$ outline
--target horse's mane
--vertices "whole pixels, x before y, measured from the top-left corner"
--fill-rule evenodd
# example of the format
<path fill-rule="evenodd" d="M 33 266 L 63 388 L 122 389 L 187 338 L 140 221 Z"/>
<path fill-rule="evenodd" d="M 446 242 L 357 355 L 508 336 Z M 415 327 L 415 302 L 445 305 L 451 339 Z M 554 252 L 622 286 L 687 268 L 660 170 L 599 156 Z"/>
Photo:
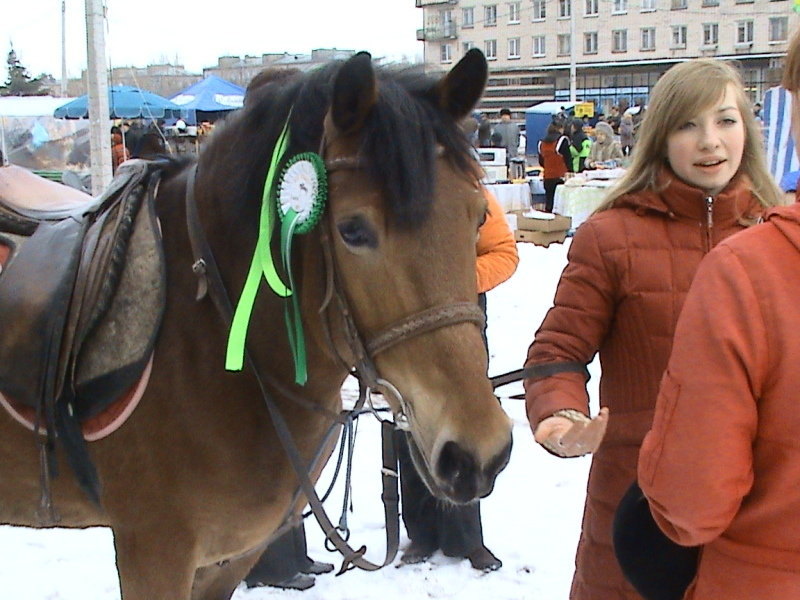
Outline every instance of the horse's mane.
<path fill-rule="evenodd" d="M 380 184 L 389 204 L 387 210 L 393 223 L 402 227 L 412 227 L 424 221 L 432 206 L 435 187 L 435 160 L 438 145 L 444 149 L 445 155 L 457 169 L 467 174 L 475 174 L 475 164 L 469 144 L 453 117 L 441 110 L 436 103 L 435 79 L 414 68 L 377 67 L 375 72 L 378 83 L 378 100 L 364 127 L 360 155 L 368 176 Z M 323 129 L 323 121 L 329 106 L 335 77 L 343 63 L 336 61 L 307 73 L 296 72 L 286 77 L 267 78 L 249 90 L 243 109 L 232 115 L 216 130 L 204 149 L 200 161 L 200 172 L 213 164 L 219 175 L 212 184 L 215 190 L 221 184 L 225 189 L 226 203 L 234 204 L 242 213 L 251 213 L 259 208 L 253 198 L 260 198 L 272 150 L 291 110 L 289 157 L 300 152 L 319 150 Z M 246 182 L 233 189 L 227 185 L 231 181 Z"/>

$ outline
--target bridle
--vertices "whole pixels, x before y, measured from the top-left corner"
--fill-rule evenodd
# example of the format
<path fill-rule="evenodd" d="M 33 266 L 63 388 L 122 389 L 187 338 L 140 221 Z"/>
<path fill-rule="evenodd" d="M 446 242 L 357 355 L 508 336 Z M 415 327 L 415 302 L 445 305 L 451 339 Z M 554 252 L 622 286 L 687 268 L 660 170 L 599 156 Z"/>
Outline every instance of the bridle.
<path fill-rule="evenodd" d="M 409 430 L 411 421 L 410 407 L 392 383 L 380 377 L 374 362 L 374 356 L 406 340 L 443 327 L 468 322 L 483 326 L 485 318 L 477 303 L 461 302 L 427 308 L 388 325 L 364 343 L 357 327 L 338 276 L 330 238 L 330 218 L 323 217 L 320 238 L 325 258 L 327 288 L 320 312 L 325 312 L 333 299 L 343 320 L 345 341 L 351 353 L 360 385 L 359 400 L 354 410 L 361 410 L 369 389 L 378 390 L 395 400 L 394 423 L 383 421 L 383 494 L 387 531 L 386 557 L 382 565 L 364 559 L 365 545 L 356 550 L 350 547 L 327 516 L 284 418 L 266 388 L 267 375 L 254 361 L 250 353 L 245 351 L 245 360 L 254 374 L 278 436 L 297 476 L 300 487 L 326 536 L 344 557 L 339 575 L 354 566 L 367 570 L 377 570 L 393 561 L 399 545 L 399 498 L 397 490 L 398 470 L 392 443 L 391 427 Z M 185 196 L 187 228 L 193 255 L 192 270 L 198 279 L 197 301 L 209 295 L 226 327 L 230 328 L 233 316 L 233 306 L 199 218 L 194 192 L 197 164 L 188 173 Z M 326 159 L 325 164 L 328 172 L 363 169 L 363 163 L 357 156 Z M 328 341 L 341 361 L 350 370 L 350 365 L 334 348 L 327 318 L 323 320 Z M 325 159 L 325 139 L 323 135 L 320 154 Z M 342 417 L 331 414 L 335 423 L 342 423 Z M 319 409 L 316 405 L 305 401 L 304 406 Z"/>
<path fill-rule="evenodd" d="M 458 302 L 433 306 L 419 311 L 389 324 L 366 340 L 359 333 L 340 281 L 330 239 L 331 226 L 330 219 L 324 218 L 320 238 L 325 258 L 327 289 L 321 310 L 325 310 L 331 298 L 336 298 L 339 311 L 344 321 L 344 330 L 347 344 L 354 358 L 355 369 L 360 381 L 368 387 L 379 391 L 395 400 L 394 419 L 397 428 L 409 431 L 411 408 L 395 385 L 380 376 L 374 362 L 375 356 L 403 342 L 440 328 L 471 321 L 481 329 L 485 323 L 485 316 L 477 304 L 472 302 Z M 345 170 L 361 170 L 365 166 L 363 160 L 356 155 L 324 159 L 327 173 Z M 320 154 L 324 157 L 326 141 L 323 135 Z M 437 154 L 442 154 L 442 149 L 437 147 Z M 328 341 L 332 339 L 328 331 Z"/>

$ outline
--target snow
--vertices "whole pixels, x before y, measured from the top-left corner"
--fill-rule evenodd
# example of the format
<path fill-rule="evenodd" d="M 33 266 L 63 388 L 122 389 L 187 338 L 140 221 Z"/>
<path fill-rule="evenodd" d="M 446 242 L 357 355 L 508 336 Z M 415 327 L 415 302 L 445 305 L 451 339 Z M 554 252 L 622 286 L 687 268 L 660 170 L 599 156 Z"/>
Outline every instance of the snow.
<path fill-rule="evenodd" d="M 535 444 L 524 411 L 524 401 L 506 397 L 521 392 L 520 383 L 499 389 L 503 406 L 513 421 L 514 444 L 510 464 L 499 477 L 494 492 L 481 503 L 485 543 L 503 562 L 502 569 L 485 575 L 471 568 L 468 561 L 435 554 L 429 562 L 418 565 L 397 567 L 399 561 L 374 573 L 356 569 L 337 577 L 334 573 L 316 576 L 316 586 L 304 592 L 265 588 L 248 590 L 241 584 L 233 596 L 234 600 L 286 599 L 321 600 L 413 600 L 427 598 L 469 600 L 563 600 L 568 597 L 590 458 L 555 459 Z M 100 528 L 84 530 L 35 530 L 0 525 L 0 598 L 18 600 L 120 600 L 110 529 Z M 495 375 L 521 367 L 535 332 L 551 303 L 557 282 L 566 261 L 569 237 L 564 245 L 553 244 L 548 248 L 519 243 L 520 264 L 514 277 L 488 294 L 490 361 L 490 374 Z M 383 562 L 385 546 L 383 510 L 380 500 L 380 448 L 378 420 L 369 415 L 359 418 L 353 477 L 353 512 L 347 514 L 351 546 L 367 545 L 367 559 Z M 321 531 L 311 516 L 306 522 L 310 557 L 341 565 L 341 557 L 324 549 Z M 337 523 L 341 507 L 341 485 L 325 504 L 331 519 Z M 590 395 L 597 401 L 598 366 L 591 364 Z M 327 487 L 329 468 L 317 488 L 322 491 Z M 401 549 L 409 543 L 401 526 Z"/>

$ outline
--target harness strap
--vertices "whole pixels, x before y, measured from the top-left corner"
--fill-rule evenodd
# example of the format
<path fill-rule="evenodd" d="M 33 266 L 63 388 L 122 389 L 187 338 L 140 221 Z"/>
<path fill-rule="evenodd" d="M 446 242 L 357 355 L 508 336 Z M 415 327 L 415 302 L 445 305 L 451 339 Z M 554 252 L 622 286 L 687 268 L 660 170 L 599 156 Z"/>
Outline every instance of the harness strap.
<path fill-rule="evenodd" d="M 300 487 L 305 495 L 317 521 L 327 537 L 345 558 L 340 573 L 349 569 L 351 564 L 366 570 L 377 570 L 393 561 L 399 544 L 399 525 L 389 525 L 395 521 L 399 522 L 396 502 L 392 518 L 387 521 L 387 551 L 383 564 L 376 564 L 362 557 L 366 550 L 364 546 L 355 551 L 341 536 L 327 515 L 310 479 L 305 465 L 284 418 L 265 386 L 264 376 L 245 347 L 245 360 L 254 375 L 274 425 L 275 431 L 297 476 Z M 189 173 L 186 192 L 186 207 L 187 225 L 194 258 L 193 271 L 200 277 L 207 280 L 206 285 L 212 300 L 225 323 L 230 326 L 233 314 L 233 308 L 208 242 L 203 234 L 194 197 L 194 183 L 197 165 Z M 386 491 L 386 481 L 384 481 L 384 496 L 391 501 L 392 494 Z M 394 496 L 397 496 L 397 478 L 389 478 L 394 480 Z M 397 469 L 395 456 L 395 466 L 384 466 L 393 472 Z M 385 505 L 385 513 L 389 515 L 390 507 Z"/>
<path fill-rule="evenodd" d="M 518 381 L 529 378 L 534 379 L 545 378 L 559 373 L 568 372 L 582 373 L 588 382 L 590 378 L 590 374 L 585 363 L 575 362 L 557 362 L 551 363 L 536 365 L 516 370 L 490 378 L 493 389 Z"/>
<path fill-rule="evenodd" d="M 485 316 L 477 304 L 472 302 L 464 302 L 434 307 L 400 320 L 390 325 L 387 330 L 368 341 L 365 348 L 371 357 L 396 344 L 399 340 L 418 335 L 443 327 L 462 322 L 473 322 L 482 328 L 485 323 Z"/>

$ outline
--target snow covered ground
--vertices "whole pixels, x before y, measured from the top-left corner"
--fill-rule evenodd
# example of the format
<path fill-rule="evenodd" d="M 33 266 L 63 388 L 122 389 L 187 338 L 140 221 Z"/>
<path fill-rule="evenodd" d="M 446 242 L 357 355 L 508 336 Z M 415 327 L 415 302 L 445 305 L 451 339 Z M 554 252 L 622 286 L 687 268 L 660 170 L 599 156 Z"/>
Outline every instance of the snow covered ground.
<path fill-rule="evenodd" d="M 501 404 L 513 420 L 514 446 L 509 466 L 499 477 L 494 493 L 482 503 L 485 544 L 505 563 L 499 571 L 485 574 L 474 571 L 466 560 L 450 559 L 438 553 L 426 564 L 398 567 L 393 565 L 376 572 L 353 570 L 337 578 L 333 573 L 316 577 L 316 586 L 304 592 L 278 590 L 270 588 L 247 590 L 242 584 L 235 594 L 234 600 L 259 600 L 271 598 L 314 600 L 414 600 L 427 598 L 469 600 L 564 600 L 568 597 L 589 463 L 589 458 L 563 460 L 552 457 L 534 443 L 524 412 L 524 401 L 504 397 Z M 120 600 L 110 530 L 100 528 L 80 531 L 60 530 L 39 531 L 0 526 L 0 600 Z M 524 243 L 518 245 L 521 259 L 518 270 L 511 279 L 488 294 L 490 374 L 495 375 L 521 367 L 536 329 L 550 306 L 558 278 L 566 262 L 569 239 L 564 245 L 554 244 L 547 249 Z M 348 515 L 352 546 L 367 545 L 367 558 L 382 562 L 384 554 L 383 510 L 380 500 L 380 476 L 379 427 L 373 416 L 360 417 L 353 473 L 353 513 Z M 324 550 L 322 535 L 312 516 L 306 523 L 310 556 L 340 565 L 341 558 Z M 335 523 L 341 506 L 341 493 L 335 493 L 325 505 Z M 595 399 L 599 372 L 593 363 L 590 391 Z M 500 389 L 502 397 L 521 392 L 521 385 L 516 384 Z M 327 470 L 318 489 L 325 489 Z M 408 543 L 402 532 L 401 549 Z"/>

